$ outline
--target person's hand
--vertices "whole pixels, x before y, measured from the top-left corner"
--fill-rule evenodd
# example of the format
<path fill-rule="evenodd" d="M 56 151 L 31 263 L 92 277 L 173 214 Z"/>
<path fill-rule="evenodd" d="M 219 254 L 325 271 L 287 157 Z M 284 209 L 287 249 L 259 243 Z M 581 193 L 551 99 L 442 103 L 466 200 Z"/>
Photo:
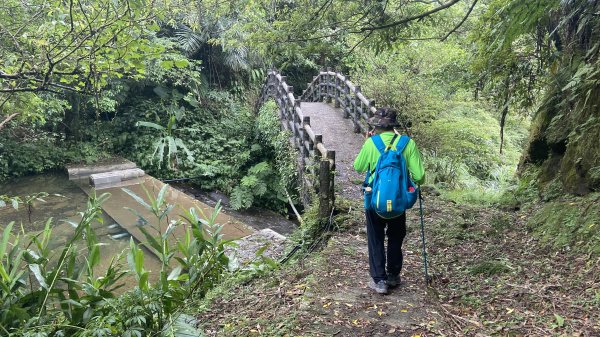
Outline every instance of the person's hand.
<path fill-rule="evenodd" d="M 367 131 L 365 135 L 365 138 L 368 138 L 374 135 L 374 130 L 369 130 L 371 131 Z"/>

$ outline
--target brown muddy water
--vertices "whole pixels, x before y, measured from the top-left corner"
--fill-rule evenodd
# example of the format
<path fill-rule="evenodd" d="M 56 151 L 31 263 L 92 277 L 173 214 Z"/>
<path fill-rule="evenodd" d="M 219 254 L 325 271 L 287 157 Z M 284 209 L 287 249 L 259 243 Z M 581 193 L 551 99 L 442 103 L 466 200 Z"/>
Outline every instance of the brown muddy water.
<path fill-rule="evenodd" d="M 43 199 L 34 201 L 31 208 L 21 204 L 16 211 L 9 203 L 0 209 L 0 230 L 4 229 L 8 223 L 15 222 L 13 233 L 23 233 L 34 234 L 44 229 L 47 219 L 52 218 L 52 237 L 50 245 L 56 255 L 60 254 L 65 244 L 72 236 L 74 229 L 66 220 L 78 223 L 81 216 L 77 214 L 85 209 L 91 188 L 87 179 L 77 180 L 69 180 L 65 173 L 49 173 L 15 179 L 0 185 L 0 195 L 17 196 L 24 198 L 42 192 L 49 193 Z M 131 207 L 150 220 L 150 214 L 145 214 L 142 206 L 137 203 L 119 187 L 97 190 L 97 196 L 107 191 L 112 195 L 103 205 L 102 220 L 91 224 L 101 245 L 101 264 L 94 273 L 98 276 L 105 271 L 114 256 L 122 256 L 121 263 L 124 269 L 128 269 L 125 257 L 129 248 L 130 234 L 137 242 L 144 239 L 136 225 L 138 217 L 124 207 Z M 293 221 L 267 210 L 256 209 L 240 212 L 230 209 L 225 196 L 217 195 L 218 199 L 223 199 L 224 210 L 217 216 L 217 222 L 225 225 L 222 233 L 226 239 L 236 239 L 250 234 L 256 230 L 264 228 L 270 228 L 284 235 L 291 233 L 297 226 Z M 203 210 L 210 215 L 216 202 L 214 197 L 208 197 L 205 193 L 185 185 L 176 184 L 174 189 L 169 189 L 167 195 L 169 202 L 179 205 L 173 211 L 173 217 L 177 216 L 183 208 L 188 209 L 192 207 Z M 140 196 L 145 196 L 143 188 L 155 195 L 164 184 L 152 177 L 146 176 L 137 183 L 125 187 Z M 145 250 L 145 269 L 150 271 L 150 278 L 156 281 L 160 267 L 160 262 L 152 252 Z M 124 284 L 136 284 L 132 275 L 124 280 Z M 83 242 L 79 245 L 84 248 Z"/>
<path fill-rule="evenodd" d="M 74 228 L 67 220 L 78 223 L 81 218 L 78 213 L 86 209 L 88 196 L 75 182 L 69 181 L 66 174 L 58 173 L 49 173 L 15 179 L 0 186 L 0 195 L 17 196 L 23 198 L 42 192 L 49 193 L 43 199 L 34 201 L 31 208 L 21 204 L 16 211 L 9 203 L 5 206 L 0 208 L 0 229 L 3 230 L 10 222 L 14 222 L 13 234 L 33 234 L 43 230 L 48 219 L 52 218 L 52 237 L 49 245 L 52 251 L 58 256 L 66 243 L 72 236 Z M 92 226 L 101 245 L 100 249 L 102 258 L 99 266 L 96 267 L 96 275 L 101 275 L 109 266 L 113 257 L 122 256 L 121 263 L 128 269 L 125 258 L 129 245 L 130 235 L 107 214 L 103 212 L 101 221 L 93 221 Z M 160 269 L 160 261 L 151 253 L 146 250 L 145 259 L 145 269 L 152 271 L 150 275 L 155 276 Z M 127 278 L 123 281 L 127 284 L 134 282 L 133 278 Z M 131 213 L 131 219 L 135 222 L 135 216 Z M 78 246 L 85 247 L 85 243 L 81 242 Z M 135 205 L 131 205 L 133 209 Z"/>

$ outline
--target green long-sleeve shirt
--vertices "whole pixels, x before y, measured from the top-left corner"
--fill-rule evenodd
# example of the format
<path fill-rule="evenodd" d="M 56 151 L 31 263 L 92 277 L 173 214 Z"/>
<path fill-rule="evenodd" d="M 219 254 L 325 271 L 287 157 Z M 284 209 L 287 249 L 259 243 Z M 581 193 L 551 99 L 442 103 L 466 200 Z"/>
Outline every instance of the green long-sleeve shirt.
<path fill-rule="evenodd" d="M 425 179 L 425 174 L 420 152 L 417 148 L 416 144 L 411 138 L 402 152 L 412 179 L 415 183 L 419 185 L 423 183 Z M 369 169 L 374 170 L 380 155 L 380 154 L 372 139 L 368 138 L 365 142 L 354 162 L 354 167 L 357 172 L 361 173 L 365 172 Z M 394 132 L 384 132 L 380 134 L 382 140 L 386 146 L 390 143 L 394 135 Z M 394 144 L 395 146 L 401 137 L 397 137 Z M 371 180 L 375 177 L 372 175 Z"/>

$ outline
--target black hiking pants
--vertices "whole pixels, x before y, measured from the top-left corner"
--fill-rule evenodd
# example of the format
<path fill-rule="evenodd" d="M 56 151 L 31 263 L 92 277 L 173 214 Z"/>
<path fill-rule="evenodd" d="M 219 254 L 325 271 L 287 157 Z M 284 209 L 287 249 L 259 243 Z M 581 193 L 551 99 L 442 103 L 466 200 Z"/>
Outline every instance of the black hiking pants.
<path fill-rule="evenodd" d="M 387 280 L 387 276 L 397 276 L 401 272 L 403 261 L 402 244 L 406 234 L 406 214 L 404 213 L 400 216 L 390 219 L 386 219 L 379 217 L 373 210 L 366 210 L 366 216 L 369 258 L 370 275 L 376 283 L 382 280 Z M 384 246 L 385 238 L 386 234 L 388 241 L 387 248 L 387 254 Z M 387 258 L 387 274 L 386 271 L 386 256 Z"/>

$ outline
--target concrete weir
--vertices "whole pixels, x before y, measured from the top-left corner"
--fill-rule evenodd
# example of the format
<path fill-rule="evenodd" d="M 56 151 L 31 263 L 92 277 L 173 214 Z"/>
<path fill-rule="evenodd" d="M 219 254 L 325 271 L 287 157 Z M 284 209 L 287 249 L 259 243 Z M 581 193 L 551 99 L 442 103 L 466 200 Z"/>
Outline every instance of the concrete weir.
<path fill-rule="evenodd" d="M 115 187 L 113 186 L 123 183 L 121 182 L 132 180 L 141 177 L 145 175 L 144 171 L 138 168 L 133 168 L 131 169 L 119 170 L 101 173 L 91 174 L 89 178 L 90 185 L 94 186 L 97 190 L 104 187 Z"/>
<path fill-rule="evenodd" d="M 69 165 L 66 167 L 70 180 L 86 178 L 93 174 L 102 173 L 120 170 L 134 169 L 138 167 L 136 164 L 128 160 L 121 158 L 116 157 L 112 157 L 107 159 L 101 160 L 91 165 L 83 165 L 79 164 Z"/>
<path fill-rule="evenodd" d="M 99 193 L 110 193 L 111 197 L 102 205 L 104 211 L 118 223 L 121 227 L 138 241 L 143 242 L 147 241 L 140 228 L 143 223 L 150 233 L 157 235 L 163 234 L 169 225 L 164 222 L 158 227 L 157 219 L 150 211 L 146 209 L 123 189 L 129 190 L 149 203 L 147 193 L 155 197 L 165 184 L 157 179 L 147 175 L 133 163 L 120 158 L 116 158 L 90 166 L 68 166 L 69 179 L 77 181 L 82 189 L 89 195 L 94 188 Z M 284 237 L 265 231 L 257 231 L 252 227 L 221 211 L 216 218 L 216 223 L 224 225 L 221 234 L 227 239 L 238 240 L 241 247 L 258 249 L 257 235 L 265 238 L 259 242 L 269 241 L 273 243 L 273 250 L 280 250 L 275 247 L 281 245 Z M 213 214 L 214 208 L 189 196 L 183 192 L 168 186 L 165 195 L 166 203 L 178 206 L 170 212 L 169 220 L 180 219 L 185 215 L 185 211 L 195 208 L 200 217 L 207 219 Z M 175 237 L 184 238 L 186 225 L 179 225 L 170 233 Z M 238 255 L 253 255 L 253 252 L 238 252 Z M 278 255 L 276 251 L 272 251 L 269 255 Z"/>

